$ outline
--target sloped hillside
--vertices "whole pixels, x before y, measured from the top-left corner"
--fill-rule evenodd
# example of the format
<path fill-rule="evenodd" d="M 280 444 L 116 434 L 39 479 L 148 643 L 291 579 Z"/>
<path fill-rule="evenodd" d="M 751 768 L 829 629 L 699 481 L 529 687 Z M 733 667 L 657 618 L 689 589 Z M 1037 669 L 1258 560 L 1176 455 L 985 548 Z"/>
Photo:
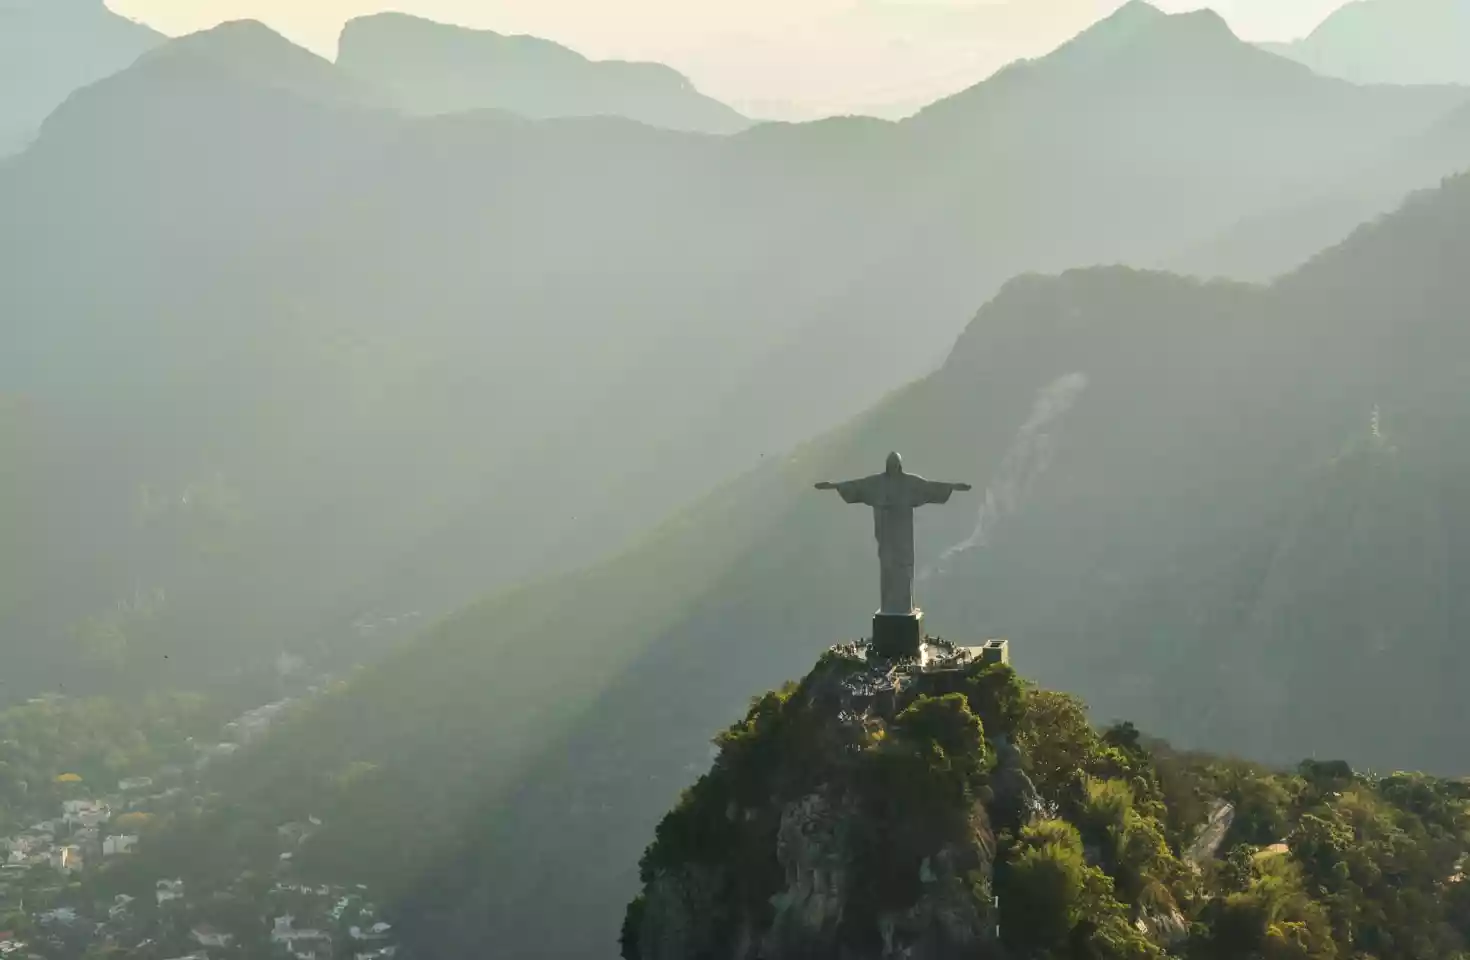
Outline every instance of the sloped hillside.
<path fill-rule="evenodd" d="M 415 114 L 431 115 L 499 108 L 531 118 L 618 116 L 668 129 L 712 133 L 734 133 L 750 124 L 736 111 L 696 90 L 689 79 L 663 64 L 592 60 L 556 43 L 529 36 L 512 36 L 437 23 L 396 12 L 349 20 L 341 33 L 337 63 L 343 70 L 388 91 L 397 106 Z"/>
<path fill-rule="evenodd" d="M 1445 83 L 1470 84 L 1470 10 L 1459 0 L 1353 0 L 1335 11 L 1308 36 L 1294 42 L 1266 44 L 1267 49 L 1307 65 L 1322 74 L 1368 84 L 1422 84 Z"/>
<path fill-rule="evenodd" d="M 373 870 L 359 836 L 396 836 L 391 883 L 426 865 L 406 901 L 444 943 L 488 936 L 547 955 L 595 949 L 615 922 L 614 893 L 628 890 L 637 837 L 707 759 L 706 738 L 748 692 L 795 672 L 815 653 L 801 638 L 862 634 L 876 594 L 870 519 L 810 491 L 812 481 L 871 473 L 892 448 L 925 475 L 976 482 L 974 497 L 919 513 L 920 597 L 931 630 L 955 641 L 1010 636 L 1018 665 L 1045 684 L 1085 694 L 1101 719 L 1128 715 L 1178 742 L 1273 759 L 1317 753 L 1360 763 L 1458 771 L 1470 758 L 1444 718 L 1455 714 L 1467 654 L 1457 638 L 1470 613 L 1460 590 L 1470 543 L 1470 453 L 1459 428 L 1470 347 L 1470 289 L 1454 266 L 1470 248 L 1470 179 L 1422 197 L 1270 289 L 1111 269 L 1016 279 L 972 321 L 944 367 L 836 432 L 765 465 L 668 521 L 657 534 L 619 560 L 467 609 L 410 649 L 321 702 L 302 724 L 241 767 L 239 789 L 254 787 L 295 814 L 320 805 L 319 778 L 349 762 L 376 764 L 376 782 L 334 802 L 339 815 L 313 853 L 334 870 Z M 552 894 L 584 903 L 588 926 L 548 935 Z M 390 829 L 410 807 L 429 830 Z"/>

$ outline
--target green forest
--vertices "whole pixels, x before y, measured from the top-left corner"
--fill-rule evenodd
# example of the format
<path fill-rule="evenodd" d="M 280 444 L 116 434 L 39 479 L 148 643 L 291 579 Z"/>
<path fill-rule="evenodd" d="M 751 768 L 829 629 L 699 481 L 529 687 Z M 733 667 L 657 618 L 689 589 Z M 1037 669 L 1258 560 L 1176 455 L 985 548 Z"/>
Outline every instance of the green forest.
<path fill-rule="evenodd" d="M 828 654 L 806 679 L 756 699 L 745 719 L 718 737 L 719 757 L 660 824 L 640 866 L 644 892 L 629 906 L 622 939 L 625 959 L 662 956 L 677 942 L 688 955 L 739 956 L 736 944 L 761 941 L 772 955 L 836 956 L 885 942 L 935 950 L 925 911 L 944 914 L 950 951 L 967 943 L 980 954 L 997 943 L 1019 958 L 1336 958 L 1460 958 L 1470 946 L 1470 782 L 1414 774 L 1362 775 L 1343 762 L 1304 761 L 1292 772 L 1169 747 L 1124 722 L 1096 732 L 1078 698 L 1024 683 L 1006 666 L 973 665 L 952 681 L 949 694 L 904 693 L 890 712 L 857 709 L 841 693 L 843 678 L 870 668 L 852 648 Z M 838 881 L 827 902 L 800 901 L 802 870 L 812 856 Z M 834 822 L 802 826 L 801 842 L 787 836 L 793 817 L 820 805 Z M 1018 767 L 998 761 L 996 743 L 1026 758 Z M 982 922 L 957 935 L 954 929 L 967 910 Z"/>

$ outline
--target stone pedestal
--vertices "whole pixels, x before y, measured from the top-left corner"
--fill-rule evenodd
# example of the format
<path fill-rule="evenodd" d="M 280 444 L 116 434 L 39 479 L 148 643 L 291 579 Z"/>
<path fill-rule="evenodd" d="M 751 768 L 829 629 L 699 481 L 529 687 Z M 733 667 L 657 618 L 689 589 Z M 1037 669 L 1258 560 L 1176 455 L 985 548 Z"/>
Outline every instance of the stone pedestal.
<path fill-rule="evenodd" d="M 873 649 L 884 659 L 894 660 L 918 656 L 923 636 L 922 624 L 923 614 L 917 607 L 909 614 L 892 614 L 880 612 L 873 617 Z"/>

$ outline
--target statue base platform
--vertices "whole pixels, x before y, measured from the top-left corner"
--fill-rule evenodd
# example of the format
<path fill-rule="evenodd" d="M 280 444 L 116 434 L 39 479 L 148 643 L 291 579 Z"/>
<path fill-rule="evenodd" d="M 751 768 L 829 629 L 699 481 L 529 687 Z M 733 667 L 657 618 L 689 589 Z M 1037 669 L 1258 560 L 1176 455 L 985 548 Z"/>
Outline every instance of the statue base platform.
<path fill-rule="evenodd" d="M 909 614 L 895 614 L 879 612 L 873 617 L 873 649 L 882 658 L 892 660 L 916 657 L 919 653 L 923 637 L 922 625 L 923 613 L 916 608 Z"/>

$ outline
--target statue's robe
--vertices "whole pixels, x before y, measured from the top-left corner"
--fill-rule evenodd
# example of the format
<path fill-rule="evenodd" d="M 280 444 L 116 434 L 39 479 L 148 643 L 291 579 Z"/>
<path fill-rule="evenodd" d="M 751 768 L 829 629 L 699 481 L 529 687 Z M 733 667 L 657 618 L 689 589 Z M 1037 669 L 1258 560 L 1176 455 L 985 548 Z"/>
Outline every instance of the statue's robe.
<path fill-rule="evenodd" d="M 885 472 L 856 480 L 840 482 L 833 485 L 846 503 L 869 505 L 873 510 L 880 565 L 881 613 L 906 615 L 913 613 L 914 547 L 913 512 L 918 506 L 947 503 L 955 489 L 952 484 L 933 481 L 908 473 L 890 474 Z"/>

